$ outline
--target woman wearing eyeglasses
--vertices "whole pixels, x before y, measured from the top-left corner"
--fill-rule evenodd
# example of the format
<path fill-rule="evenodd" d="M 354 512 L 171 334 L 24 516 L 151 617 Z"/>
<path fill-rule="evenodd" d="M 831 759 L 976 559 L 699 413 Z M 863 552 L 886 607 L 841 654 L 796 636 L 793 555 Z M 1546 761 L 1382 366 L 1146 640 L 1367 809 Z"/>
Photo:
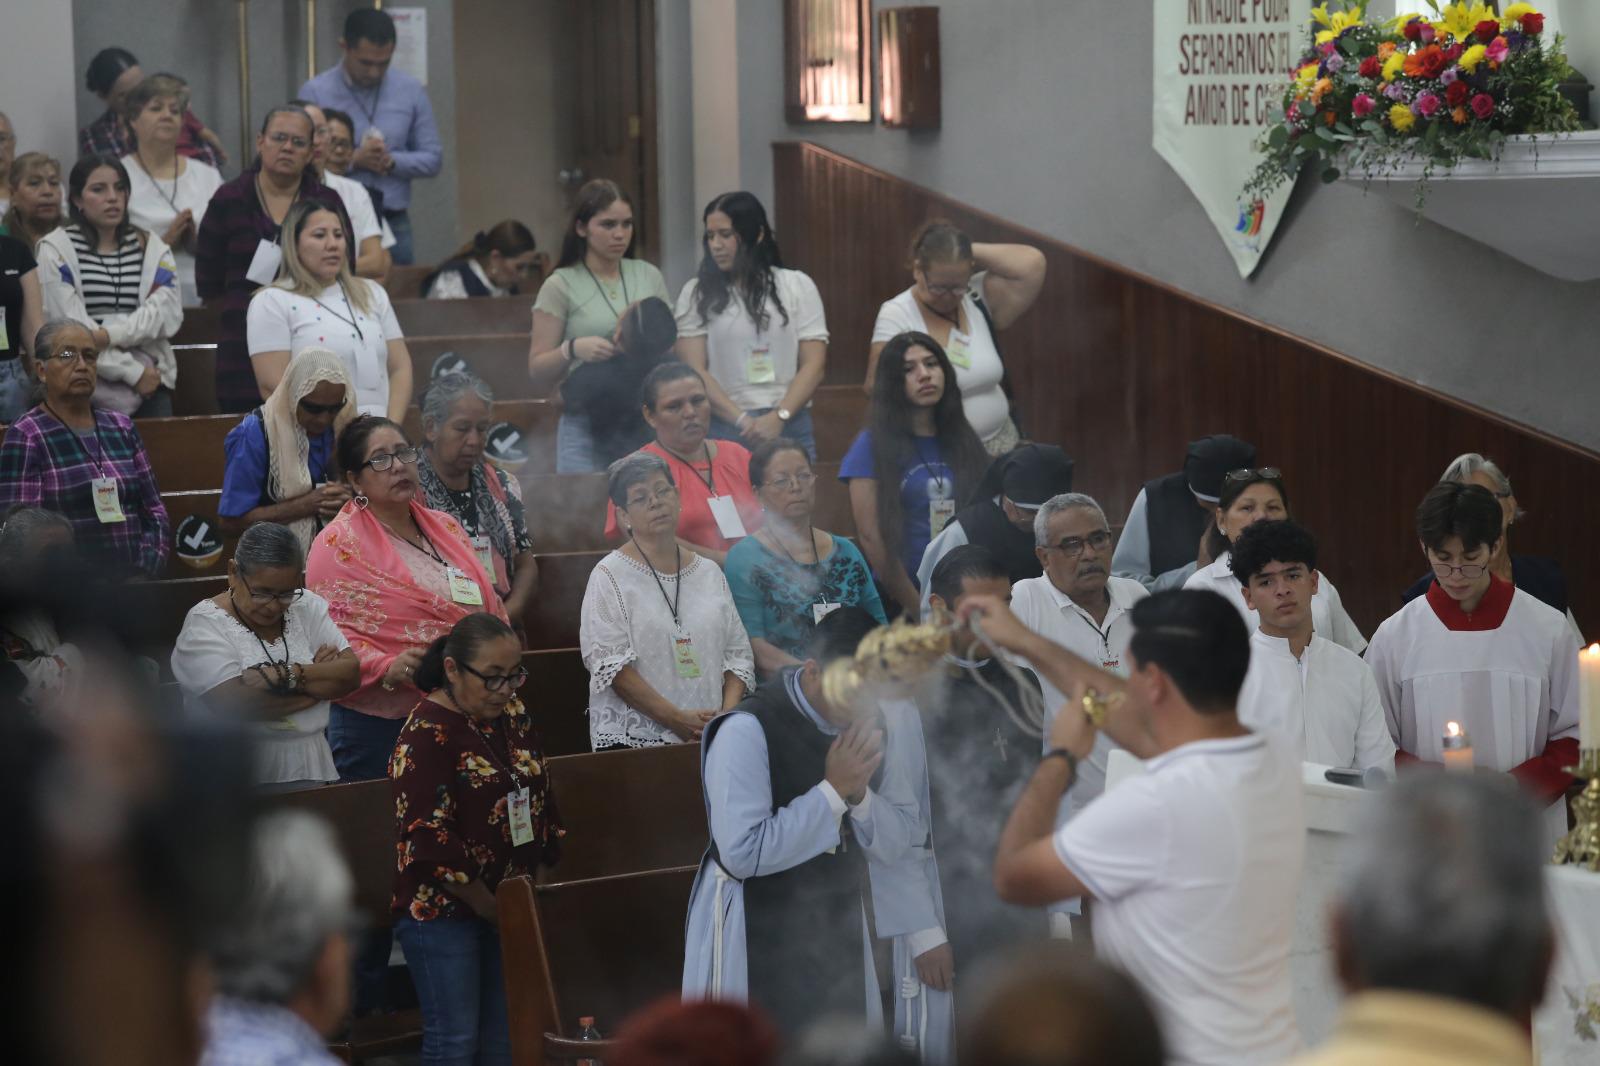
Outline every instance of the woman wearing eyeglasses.
<path fill-rule="evenodd" d="M 764 514 L 763 527 L 731 548 L 726 558 L 725 573 L 741 619 L 748 634 L 758 670 L 764 677 L 802 663 L 817 623 L 838 607 L 858 605 L 882 623 L 887 622 L 882 603 L 864 558 L 849 540 L 814 527 L 815 478 L 803 441 L 782 437 L 761 444 L 750 459 L 749 475 Z"/>
<path fill-rule="evenodd" d="M 471 543 L 457 519 L 424 506 L 418 486 L 417 464 L 420 454 L 394 422 L 377 416 L 359 416 L 339 434 L 335 459 L 354 497 L 314 539 L 308 558 L 308 586 L 328 601 L 331 618 L 345 634 L 361 663 L 360 687 L 331 708 L 328 737 L 341 781 L 384 777 L 401 726 L 418 697 L 415 674 L 426 647 L 468 614 L 487 611 L 506 621 L 501 600 L 483 572 Z"/>
<path fill-rule="evenodd" d="M 416 681 L 426 695 L 415 704 L 395 747 L 390 772 L 395 809 L 398 862 L 392 906 L 396 932 L 411 970 L 423 1015 L 422 1062 L 507 1063 L 511 1059 L 495 898 L 499 882 L 557 862 L 562 832 L 537 733 L 516 692 L 527 680 L 520 642 L 501 618 L 474 612 L 432 642 L 417 667 Z"/>
<path fill-rule="evenodd" d="M 283 524 L 259 521 L 242 534 L 228 568 L 228 589 L 190 609 L 171 655 L 172 670 L 187 700 L 221 717 L 248 723 L 256 751 L 256 783 L 282 789 L 331 782 L 338 777 L 326 737 L 330 700 L 346 696 L 359 682 L 359 665 L 345 637 L 330 619 L 326 600 L 304 589 L 304 551 L 297 536 Z"/>
<path fill-rule="evenodd" d="M 680 508 L 679 492 L 666 461 L 642 450 L 611 464 L 607 488 L 625 543 L 600 561 L 591 573 L 581 609 L 580 651 L 591 676 L 589 715 L 592 748 L 597 751 L 620 747 L 644 747 L 698 740 L 707 721 L 736 705 L 756 684 L 750 644 L 722 570 L 706 557 L 685 547 L 676 535 Z"/>
<path fill-rule="evenodd" d="M 1005 454 L 1020 444 L 1020 433 L 1012 414 L 1014 403 L 996 335 L 1016 322 L 1035 302 L 1045 279 L 1046 261 L 1041 251 L 1026 245 L 973 243 L 967 235 L 946 220 L 929 220 L 913 236 L 909 257 L 914 285 L 881 306 L 873 330 L 864 387 L 871 395 L 880 351 L 893 338 L 908 331 L 931 335 L 948 353 L 966 416 L 991 457 Z"/>
<path fill-rule="evenodd" d="M 1245 603 L 1242 584 L 1231 570 L 1231 545 L 1245 528 L 1258 521 L 1289 519 L 1289 503 L 1281 471 L 1272 467 L 1233 470 L 1224 477 L 1213 523 L 1203 541 L 1201 562 L 1211 559 L 1185 582 L 1184 588 L 1202 588 L 1218 592 L 1237 608 L 1252 631 L 1259 626 L 1259 614 Z M 1313 630 L 1319 635 L 1360 655 L 1368 643 L 1343 606 L 1339 592 L 1326 575 L 1316 572 L 1316 591 L 1312 598 Z"/>
<path fill-rule="evenodd" d="M 75 543 L 86 558 L 116 574 L 159 575 L 170 550 L 170 526 L 142 439 L 130 418 L 118 412 L 90 407 L 97 379 L 99 349 L 86 327 L 68 320 L 50 320 L 38 332 L 34 344 L 36 374 L 43 390 L 43 401 L 10 425 L 0 448 L 0 515 L 17 506 L 41 508 L 63 514 L 73 525 Z"/>

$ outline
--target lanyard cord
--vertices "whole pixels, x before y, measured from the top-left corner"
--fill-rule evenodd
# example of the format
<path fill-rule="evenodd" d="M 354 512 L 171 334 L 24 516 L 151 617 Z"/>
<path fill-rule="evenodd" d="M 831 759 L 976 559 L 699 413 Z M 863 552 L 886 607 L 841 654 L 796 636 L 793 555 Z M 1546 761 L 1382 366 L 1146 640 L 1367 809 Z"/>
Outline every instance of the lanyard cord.
<path fill-rule="evenodd" d="M 136 146 L 134 155 L 140 167 L 147 175 L 158 192 L 174 211 L 175 215 L 180 212 L 176 200 L 180 177 L 179 170 L 180 164 L 179 157 L 175 152 L 174 159 L 174 172 L 172 194 L 169 196 L 152 170 L 143 162 L 142 155 Z"/>
<path fill-rule="evenodd" d="M 589 267 L 585 259 L 582 263 L 583 267 L 609 308 L 620 318 L 629 305 L 629 296 L 625 273 L 619 263 L 618 271 L 623 291 L 623 305 L 621 309 L 617 308 L 609 296 L 604 287 Z"/>
<path fill-rule="evenodd" d="M 675 589 L 673 597 L 669 598 L 659 574 L 635 536 L 630 533 L 630 539 L 645 561 L 665 603 L 669 609 L 676 628 L 681 631 L 679 607 L 683 582 L 681 557 L 682 553 L 681 544 L 675 544 L 677 572 Z"/>
<path fill-rule="evenodd" d="M 945 478 L 940 474 L 935 473 L 922 448 L 922 438 L 913 437 L 914 447 L 917 453 L 918 463 L 927 474 L 930 480 L 936 483 L 940 490 L 939 494 L 940 498 L 945 498 Z M 950 468 L 937 453 L 938 449 L 937 440 L 935 439 L 935 448 L 936 454 L 933 461 L 946 471 Z M 952 476 L 950 488 L 953 494 L 954 483 Z"/>
<path fill-rule="evenodd" d="M 364 335 L 358 323 L 359 317 L 350 300 L 342 278 L 338 283 L 342 298 L 349 313 L 347 317 L 325 304 L 317 297 L 311 297 L 314 303 L 350 326 L 355 330 L 358 340 L 364 342 Z"/>
<path fill-rule="evenodd" d="M 97 418 L 95 418 L 94 433 L 97 454 L 89 455 L 87 448 L 83 450 L 102 477 L 108 476 L 105 467 L 105 448 L 101 436 Z M 81 435 L 69 425 L 66 421 L 47 401 L 42 401 L 42 406 L 65 427 L 72 431 L 82 447 L 83 439 Z"/>
<path fill-rule="evenodd" d="M 114 268 L 108 270 L 106 266 L 107 255 L 98 251 L 98 232 L 94 234 L 96 241 L 94 250 L 87 250 L 87 239 L 85 254 L 93 258 L 103 271 L 112 278 L 113 290 L 113 312 L 122 312 L 121 293 L 124 277 L 122 257 L 131 245 L 121 242 L 113 255 Z M 138 282 L 136 278 L 133 293 L 137 296 Z M 83 232 L 86 239 L 91 235 L 79 228 L 79 232 Z"/>

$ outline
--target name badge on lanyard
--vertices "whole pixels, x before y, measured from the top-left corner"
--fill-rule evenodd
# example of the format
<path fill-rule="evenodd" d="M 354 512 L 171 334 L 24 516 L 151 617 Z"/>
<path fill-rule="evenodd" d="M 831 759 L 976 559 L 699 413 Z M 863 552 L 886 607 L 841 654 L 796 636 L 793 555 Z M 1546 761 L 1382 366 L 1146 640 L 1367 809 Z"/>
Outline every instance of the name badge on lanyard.
<path fill-rule="evenodd" d="M 282 249 L 275 243 L 261 238 L 246 273 L 246 279 L 263 286 L 271 284 L 275 279 L 282 261 Z"/>
<path fill-rule="evenodd" d="M 7 317 L 4 313 L 0 313 L 0 349 L 8 349 L 10 346 L 7 323 Z"/>
<path fill-rule="evenodd" d="M 727 539 L 739 539 L 746 536 L 747 532 L 734 499 L 730 496 L 712 496 L 707 499 L 711 513 L 715 520 L 720 534 Z"/>
<path fill-rule="evenodd" d="M 531 796 L 529 787 L 511 790 L 507 797 L 508 819 L 509 832 L 513 846 L 522 846 L 533 842 L 535 838 L 531 809 Z"/>
<path fill-rule="evenodd" d="M 751 346 L 747 366 L 747 378 L 750 384 L 767 384 L 775 382 L 776 378 L 775 364 L 771 353 L 770 344 L 763 343 Z"/>
<path fill-rule="evenodd" d="M 672 635 L 674 664 L 678 677 L 686 679 L 697 679 L 703 675 L 697 653 L 688 634 L 678 631 Z"/>
<path fill-rule="evenodd" d="M 479 561 L 487 577 L 493 582 L 496 574 L 490 537 L 483 535 L 478 535 L 471 538 L 472 545 L 477 555 Z"/>
<path fill-rule="evenodd" d="M 969 335 L 952 326 L 945 351 L 952 364 L 961 369 L 972 369 L 972 360 Z"/>
<path fill-rule="evenodd" d="M 949 485 L 944 478 L 933 476 L 928 481 L 930 537 L 938 537 L 953 518 L 956 512 L 956 502 L 953 496 L 953 486 Z"/>
<path fill-rule="evenodd" d="M 447 571 L 451 595 L 454 602 L 471 606 L 480 606 L 484 603 L 480 585 L 458 567 L 450 566 Z"/>
<path fill-rule="evenodd" d="M 114 478 L 102 476 L 92 479 L 91 484 L 94 507 L 97 519 L 104 524 L 123 523 L 126 519 L 120 503 L 118 484 Z"/>
<path fill-rule="evenodd" d="M 834 611 L 839 610 L 842 604 L 834 602 L 817 602 L 812 604 L 812 609 L 814 624 L 820 624 L 822 620 Z"/>

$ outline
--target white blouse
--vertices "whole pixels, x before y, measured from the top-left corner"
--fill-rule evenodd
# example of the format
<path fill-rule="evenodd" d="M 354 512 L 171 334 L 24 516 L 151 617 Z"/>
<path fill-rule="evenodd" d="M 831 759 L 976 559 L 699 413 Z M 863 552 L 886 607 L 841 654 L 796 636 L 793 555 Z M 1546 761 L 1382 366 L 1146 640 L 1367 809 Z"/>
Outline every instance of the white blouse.
<path fill-rule="evenodd" d="M 357 407 L 362 414 L 386 415 L 389 397 L 388 342 L 404 338 L 386 291 L 381 286 L 356 277 L 349 284 L 365 286 L 371 310 L 364 312 L 354 307 L 337 283 L 316 296 L 299 296 L 275 285 L 258 290 L 250 302 L 247 318 L 247 344 L 252 358 L 268 352 L 289 351 L 292 356 L 309 347 L 325 347 L 341 355 L 355 385 Z"/>
<path fill-rule="evenodd" d="M 965 344 L 966 358 L 951 357 L 967 420 L 982 441 L 987 442 L 1003 430 L 1010 416 L 1009 403 L 1001 386 L 1004 370 L 998 349 L 983 314 L 975 302 L 973 292 L 981 292 L 985 273 L 973 275 L 970 290 L 963 299 L 964 318 L 970 328 Z M 927 332 L 927 323 L 911 288 L 881 305 L 874 325 L 871 343 L 879 345 L 906 331 Z M 951 326 L 952 339 L 958 330 Z"/>
<path fill-rule="evenodd" d="M 829 341 L 821 297 L 813 280 L 799 270 L 774 269 L 774 281 L 788 321 L 775 306 L 767 305 L 768 323 L 766 330 L 758 329 L 737 292 L 730 292 L 727 306 L 707 322 L 697 310 L 698 278 L 692 279 L 682 287 L 676 309 L 679 337 L 706 337 L 709 373 L 743 411 L 777 407 L 797 372 L 799 346 L 802 341 Z"/>
<path fill-rule="evenodd" d="M 722 570 L 699 554 L 678 574 L 658 573 L 618 551 L 612 551 L 592 570 L 583 601 L 580 624 L 580 652 L 591 675 L 589 708 L 591 743 L 596 749 L 615 744 L 637 747 L 679 743 L 683 738 L 625 703 L 612 686 L 622 667 L 630 665 L 675 708 L 701 710 L 722 708 L 723 674 L 734 673 L 751 692 L 756 686 L 752 649 Z M 677 664 L 670 598 L 677 598 L 681 627 L 691 642 L 699 667 L 699 677 L 682 677 Z"/>
<path fill-rule="evenodd" d="M 326 600 L 308 589 L 286 612 L 285 638 L 266 642 L 265 650 L 256 636 L 207 597 L 189 610 L 171 657 L 172 670 L 189 706 L 217 714 L 202 698 L 219 685 L 238 677 L 244 669 L 269 660 L 311 663 L 318 648 L 327 644 L 344 651 L 350 644 L 329 617 Z M 339 777 L 324 733 L 329 719 L 329 703 L 325 701 L 277 720 L 248 723 L 255 743 L 256 784 L 303 781 L 334 781 Z"/>
<path fill-rule="evenodd" d="M 1318 589 L 1312 599 L 1313 632 L 1359 655 L 1367 648 L 1367 641 L 1343 606 L 1339 592 L 1326 575 L 1319 572 Z M 1259 628 L 1259 613 L 1245 604 L 1242 584 L 1231 572 L 1231 551 L 1225 551 L 1217 559 L 1188 578 L 1183 587 L 1208 589 L 1219 593 L 1237 608 L 1252 634 Z"/>
<path fill-rule="evenodd" d="M 128 217 L 134 225 L 159 237 L 164 235 L 181 210 L 191 210 L 196 234 L 212 197 L 224 182 L 219 170 L 204 162 L 190 158 L 175 182 L 153 179 L 144 169 L 134 154 L 121 159 L 129 175 Z M 186 306 L 199 306 L 201 302 L 195 284 L 195 261 L 193 253 L 175 248 L 173 252 L 180 283 L 180 292 Z"/>

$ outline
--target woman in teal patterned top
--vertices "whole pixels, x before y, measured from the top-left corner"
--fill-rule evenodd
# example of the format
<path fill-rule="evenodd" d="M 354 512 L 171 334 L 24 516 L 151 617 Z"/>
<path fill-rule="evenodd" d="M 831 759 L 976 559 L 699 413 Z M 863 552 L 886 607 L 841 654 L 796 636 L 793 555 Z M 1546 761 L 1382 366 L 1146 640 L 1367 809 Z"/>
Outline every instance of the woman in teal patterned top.
<path fill-rule="evenodd" d="M 749 634 L 759 674 L 768 677 L 784 667 L 800 664 L 816 623 L 839 606 L 860 606 L 882 623 L 886 619 L 881 601 L 863 556 L 849 540 L 814 528 L 815 477 L 803 446 L 791 438 L 779 438 L 764 443 L 750 458 L 749 475 L 765 514 L 762 528 L 730 549 L 724 569 L 740 616 Z"/>

